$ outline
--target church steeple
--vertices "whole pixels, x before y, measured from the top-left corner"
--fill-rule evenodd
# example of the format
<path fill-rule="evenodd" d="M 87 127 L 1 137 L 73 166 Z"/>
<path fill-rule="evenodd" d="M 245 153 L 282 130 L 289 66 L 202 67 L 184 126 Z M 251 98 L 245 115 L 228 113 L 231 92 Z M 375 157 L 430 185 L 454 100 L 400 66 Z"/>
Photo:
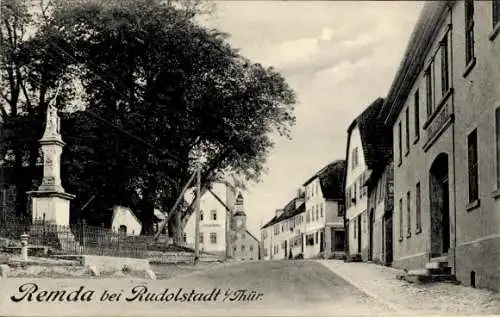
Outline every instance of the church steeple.
<path fill-rule="evenodd" d="M 238 215 L 245 215 L 244 208 L 244 201 L 243 197 L 241 193 L 239 193 L 236 199 L 235 204 L 235 209 L 234 207 L 235 212 L 235 216 Z"/>

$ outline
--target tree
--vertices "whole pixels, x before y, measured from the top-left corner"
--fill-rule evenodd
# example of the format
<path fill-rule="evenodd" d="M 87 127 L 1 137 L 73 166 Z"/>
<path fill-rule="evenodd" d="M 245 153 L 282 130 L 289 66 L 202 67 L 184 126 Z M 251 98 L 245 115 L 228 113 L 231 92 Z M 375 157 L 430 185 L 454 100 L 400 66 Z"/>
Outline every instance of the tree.
<path fill-rule="evenodd" d="M 72 97 L 71 81 L 72 77 L 68 71 L 71 63 L 55 49 L 54 44 L 63 45 L 57 29 L 48 22 L 47 9 L 42 0 L 36 7 L 39 13 L 32 13 L 32 1 L 18 0 L 6 0 L 1 2 L 0 14 L 1 18 L 0 27 L 0 46 L 2 50 L 0 65 L 0 74 L 2 78 L 0 89 L 1 102 L 0 107 L 1 120 L 0 149 L 1 160 L 5 166 L 10 166 L 15 169 L 15 175 L 24 175 L 23 170 L 28 167 L 31 171 L 31 176 L 35 174 L 36 162 L 40 158 L 37 139 L 41 136 L 46 109 L 49 101 L 53 99 L 56 86 L 62 84 L 62 90 L 59 96 L 58 104 L 63 105 Z M 31 187 L 32 177 L 17 177 L 16 182 L 16 214 L 22 216 L 26 214 L 26 191 Z"/>
<path fill-rule="evenodd" d="M 121 203 L 137 209 L 146 234 L 152 231 L 153 209 L 158 207 L 168 211 L 199 161 L 202 169 L 202 193 L 214 182 L 229 174 L 234 174 L 244 179 L 258 181 L 264 170 L 265 161 L 272 145 L 270 135 L 274 130 L 287 138 L 294 121 L 293 110 L 295 96 L 283 77 L 276 71 L 251 62 L 228 44 L 226 34 L 200 26 L 193 20 L 196 12 L 191 5 L 178 7 L 156 0 L 104 2 L 91 1 L 63 3 L 52 11 L 44 30 L 57 30 L 57 38 L 49 40 L 54 49 L 65 62 L 62 71 L 64 76 L 75 76 L 83 87 L 80 97 L 86 109 L 63 116 L 62 132 L 68 148 L 63 152 L 63 184 L 68 191 L 77 194 L 79 206 L 97 193 L 98 197 L 83 217 L 92 217 L 108 204 Z M 170 218 L 169 231 L 178 239 L 185 223 L 192 211 L 192 205 L 179 210 L 181 223 L 176 222 L 176 217 Z M 47 31 L 38 33 L 29 43 L 34 46 L 46 40 L 47 34 L 56 35 Z M 61 107 L 67 106 L 73 96 L 68 93 L 69 98 L 60 101 Z M 39 64 L 43 57 L 37 54 L 32 60 Z M 73 210 L 73 215 L 79 217 L 78 210 Z"/>

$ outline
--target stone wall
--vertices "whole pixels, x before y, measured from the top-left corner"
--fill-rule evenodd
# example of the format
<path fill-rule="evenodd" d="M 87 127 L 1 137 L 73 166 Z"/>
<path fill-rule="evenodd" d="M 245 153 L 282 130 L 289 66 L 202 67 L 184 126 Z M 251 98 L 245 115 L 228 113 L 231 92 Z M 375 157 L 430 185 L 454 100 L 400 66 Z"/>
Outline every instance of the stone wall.
<path fill-rule="evenodd" d="M 456 272 L 457 279 L 464 285 L 471 286 L 471 272 L 475 272 L 475 282 L 477 287 L 491 289 L 496 291 L 500 291 L 500 237 L 492 237 L 492 238 L 481 241 L 460 246 L 456 248 L 456 259 L 457 263 Z"/>

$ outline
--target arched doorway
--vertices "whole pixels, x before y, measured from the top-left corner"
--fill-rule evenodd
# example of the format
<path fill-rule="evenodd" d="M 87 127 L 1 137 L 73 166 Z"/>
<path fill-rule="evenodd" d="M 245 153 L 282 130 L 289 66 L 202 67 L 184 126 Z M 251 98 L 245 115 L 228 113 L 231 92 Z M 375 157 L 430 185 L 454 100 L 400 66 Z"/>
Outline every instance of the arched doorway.
<path fill-rule="evenodd" d="M 450 246 L 450 227 L 449 204 L 449 192 L 448 169 L 448 155 L 444 153 L 440 153 L 436 158 L 431 166 L 429 174 L 430 204 L 431 236 L 431 256 L 434 257 L 447 254 Z"/>
<path fill-rule="evenodd" d="M 120 224 L 119 229 L 118 231 L 121 236 L 126 236 L 127 234 L 127 227 L 125 225 L 121 225 Z"/>

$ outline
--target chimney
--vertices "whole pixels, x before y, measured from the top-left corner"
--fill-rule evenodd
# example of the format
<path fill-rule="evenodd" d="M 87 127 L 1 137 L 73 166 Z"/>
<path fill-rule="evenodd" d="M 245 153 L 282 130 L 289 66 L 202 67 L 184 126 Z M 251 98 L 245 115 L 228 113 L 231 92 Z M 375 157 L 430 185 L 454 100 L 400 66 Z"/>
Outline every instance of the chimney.
<path fill-rule="evenodd" d="M 303 189 L 301 188 L 300 187 L 297 191 L 297 195 L 295 199 L 295 209 L 297 209 L 301 204 L 305 202 L 305 193 Z"/>
<path fill-rule="evenodd" d="M 282 214 L 284 210 L 282 209 L 276 209 L 275 214 L 277 219 L 281 214 Z"/>

